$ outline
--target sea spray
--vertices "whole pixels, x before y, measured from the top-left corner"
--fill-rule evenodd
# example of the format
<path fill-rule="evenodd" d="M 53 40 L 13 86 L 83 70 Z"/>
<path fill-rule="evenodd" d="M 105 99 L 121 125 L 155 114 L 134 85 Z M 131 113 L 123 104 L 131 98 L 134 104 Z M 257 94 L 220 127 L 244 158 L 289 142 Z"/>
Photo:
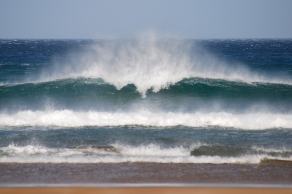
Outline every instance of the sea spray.
<path fill-rule="evenodd" d="M 255 82 L 282 83 L 291 84 L 290 80 L 275 77 L 271 75 L 266 75 L 251 71 L 248 67 L 239 62 L 230 64 L 225 60 L 217 57 L 205 49 L 198 43 L 193 41 L 166 39 L 159 39 L 153 36 L 146 36 L 140 39 L 97 42 L 89 46 L 84 50 L 70 55 L 66 58 L 55 62 L 54 68 L 49 69 L 45 68 L 38 81 L 44 81 L 68 78 L 101 78 L 106 82 L 114 85 L 118 90 L 130 84 L 134 84 L 138 91 L 145 97 L 147 90 L 151 89 L 155 92 L 168 87 L 186 78 L 200 78 L 217 79 L 246 82 L 250 83 Z"/>
<path fill-rule="evenodd" d="M 292 136 L 291 66 L 292 40 L 182 40 L 158 39 L 154 37 L 131 40 L 36 40 L 0 41 L 0 117 L 0 162 L 83 163 L 132 162 L 195 163 L 259 163 L 265 159 L 291 160 Z"/>

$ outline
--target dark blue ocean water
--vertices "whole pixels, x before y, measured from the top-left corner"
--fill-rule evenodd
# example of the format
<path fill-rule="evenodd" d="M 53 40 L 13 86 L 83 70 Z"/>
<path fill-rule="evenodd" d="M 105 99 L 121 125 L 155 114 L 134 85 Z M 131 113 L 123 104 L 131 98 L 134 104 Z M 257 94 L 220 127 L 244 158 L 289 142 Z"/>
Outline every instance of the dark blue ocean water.
<path fill-rule="evenodd" d="M 164 40 L 157 41 L 123 40 L 0 40 L 0 162 L 123 162 L 127 161 L 162 162 L 218 163 L 227 162 L 257 163 L 265 158 L 292 159 L 292 40 Z"/>

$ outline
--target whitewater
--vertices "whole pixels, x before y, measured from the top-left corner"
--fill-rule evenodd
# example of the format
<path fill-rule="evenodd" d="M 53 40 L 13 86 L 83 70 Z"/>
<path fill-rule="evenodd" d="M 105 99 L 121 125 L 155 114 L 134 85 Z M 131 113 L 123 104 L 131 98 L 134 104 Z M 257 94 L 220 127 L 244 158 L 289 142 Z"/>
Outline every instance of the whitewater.
<path fill-rule="evenodd" d="M 0 158 L 0 163 L 11 162 L 16 163 L 20 161 L 23 163 L 41 163 L 45 162 L 54 163 L 110 163 L 133 162 L 147 162 L 170 163 L 212 163 L 216 164 L 229 163 L 245 163 L 254 164 L 259 163 L 266 158 L 273 159 L 285 159 L 291 160 L 292 156 L 288 157 L 277 157 L 269 156 L 269 153 L 253 154 L 247 154 L 239 156 L 233 156 L 229 157 L 225 156 L 202 156 L 194 157 L 190 155 L 190 150 L 200 146 L 198 145 L 194 145 L 190 148 L 185 147 L 181 147 L 164 148 L 158 145 L 152 144 L 135 147 L 134 146 L 119 144 L 114 144 L 118 152 L 107 152 L 101 149 L 95 149 L 90 147 L 81 149 L 75 148 L 61 148 L 55 149 L 37 145 L 18 146 L 11 145 L 0 149 L 0 151 L 4 152 L 6 155 Z M 275 150 L 280 152 L 284 150 Z"/>
<path fill-rule="evenodd" d="M 32 162 L 71 163 L 151 162 L 166 163 L 259 163 L 265 159 L 280 159 L 291 160 L 292 138 L 292 54 L 292 40 L 190 40 L 158 39 L 154 36 L 130 40 L 0 40 L 0 162 L 11 162 L 28 163 Z"/>
<path fill-rule="evenodd" d="M 258 113 L 251 113 L 237 114 L 225 112 L 200 112 L 190 113 L 168 112 L 153 112 L 145 110 L 125 112 L 98 112 L 94 111 L 82 112 L 76 112 L 69 110 L 33 111 L 20 111 L 13 114 L 9 113 L 4 113 L 0 114 L 0 126 L 16 127 L 25 126 L 71 127 L 100 126 L 125 126 L 130 125 L 134 126 L 136 125 L 156 127 L 171 127 L 180 125 L 190 127 L 202 127 L 215 126 L 223 128 L 232 128 L 250 130 L 286 128 L 288 129 L 292 128 L 292 114 Z"/>

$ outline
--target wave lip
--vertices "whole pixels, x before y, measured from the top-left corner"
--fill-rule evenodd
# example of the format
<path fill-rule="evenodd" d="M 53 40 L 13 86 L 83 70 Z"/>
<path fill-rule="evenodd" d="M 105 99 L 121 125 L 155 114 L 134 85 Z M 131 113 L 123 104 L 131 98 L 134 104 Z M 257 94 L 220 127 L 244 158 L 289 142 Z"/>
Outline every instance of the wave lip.
<path fill-rule="evenodd" d="M 180 125 L 190 127 L 202 127 L 215 126 L 227 128 L 258 130 L 262 129 L 281 128 L 292 129 L 292 114 L 274 113 L 263 112 L 253 113 L 239 113 L 217 112 L 196 112 L 192 113 L 168 112 L 153 112 L 149 110 L 140 110 L 128 112 L 107 112 L 87 111 L 57 110 L 36 111 L 28 110 L 26 111 L 19 111 L 15 113 L 0 113 L 0 120 L 1 126 L 15 127 L 26 126 L 50 126 L 71 127 L 94 126 L 117 126 L 136 125 L 147 126 L 168 127 Z"/>

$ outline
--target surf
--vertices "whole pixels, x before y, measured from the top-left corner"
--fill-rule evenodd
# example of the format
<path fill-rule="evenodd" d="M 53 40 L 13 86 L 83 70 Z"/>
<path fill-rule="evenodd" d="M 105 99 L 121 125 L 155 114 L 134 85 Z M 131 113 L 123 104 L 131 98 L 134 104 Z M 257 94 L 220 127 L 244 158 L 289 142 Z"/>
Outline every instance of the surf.
<path fill-rule="evenodd" d="M 142 126 L 171 127 L 176 126 L 199 127 L 207 127 L 216 126 L 224 128 L 230 128 L 248 130 L 260 130 L 278 128 L 292 129 L 292 114 L 265 112 L 230 113 L 222 111 L 218 112 L 193 112 L 189 113 L 183 112 L 166 112 L 162 111 L 158 112 L 154 112 L 146 109 L 142 109 L 138 110 L 134 110 L 126 112 L 121 111 L 113 112 L 87 111 L 57 110 L 40 110 L 34 111 L 30 110 L 20 111 L 9 113 L 0 113 L 0 125 L 4 127 L 37 126 L 43 126 L 48 127 L 52 126 L 67 127 L 105 126 Z"/>
<path fill-rule="evenodd" d="M 159 39 L 154 35 L 149 35 L 139 39 L 94 42 L 81 51 L 71 53 L 59 60 L 55 60 L 50 68 L 45 68 L 35 81 L 39 82 L 74 78 L 99 78 L 119 89 L 131 84 L 135 85 L 140 94 L 145 97 L 148 90 L 155 92 L 165 89 L 174 84 L 182 80 L 190 78 L 219 79 L 229 81 L 238 81 L 247 83 L 258 82 L 269 83 L 292 84 L 291 80 L 287 77 L 280 77 L 270 74 L 265 74 L 253 71 L 245 65 L 239 62 L 230 62 L 219 57 L 212 53 L 195 41 L 168 39 Z"/>
<path fill-rule="evenodd" d="M 0 163 L 5 163 L 9 162 L 18 163 L 110 163 L 133 162 L 145 162 L 168 163 L 211 163 L 215 164 L 230 163 L 240 163 L 261 164 L 265 164 L 272 161 L 292 161 L 291 152 L 289 156 L 281 156 L 282 150 L 278 150 L 279 156 L 271 156 L 268 152 L 256 153 L 242 153 L 238 155 L 232 155 L 227 156 L 219 152 L 215 155 L 211 155 L 207 154 L 203 155 L 197 155 L 191 154 L 193 149 L 201 149 L 200 143 L 187 147 L 179 146 L 165 147 L 155 144 L 132 146 L 134 145 L 117 144 L 117 143 L 110 146 L 115 148 L 116 152 L 108 151 L 102 149 L 89 147 L 81 148 L 54 148 L 38 145 L 30 145 L 20 146 L 12 144 L 5 147 L 0 147 L 0 153 L 2 154 L 0 158 Z"/>

